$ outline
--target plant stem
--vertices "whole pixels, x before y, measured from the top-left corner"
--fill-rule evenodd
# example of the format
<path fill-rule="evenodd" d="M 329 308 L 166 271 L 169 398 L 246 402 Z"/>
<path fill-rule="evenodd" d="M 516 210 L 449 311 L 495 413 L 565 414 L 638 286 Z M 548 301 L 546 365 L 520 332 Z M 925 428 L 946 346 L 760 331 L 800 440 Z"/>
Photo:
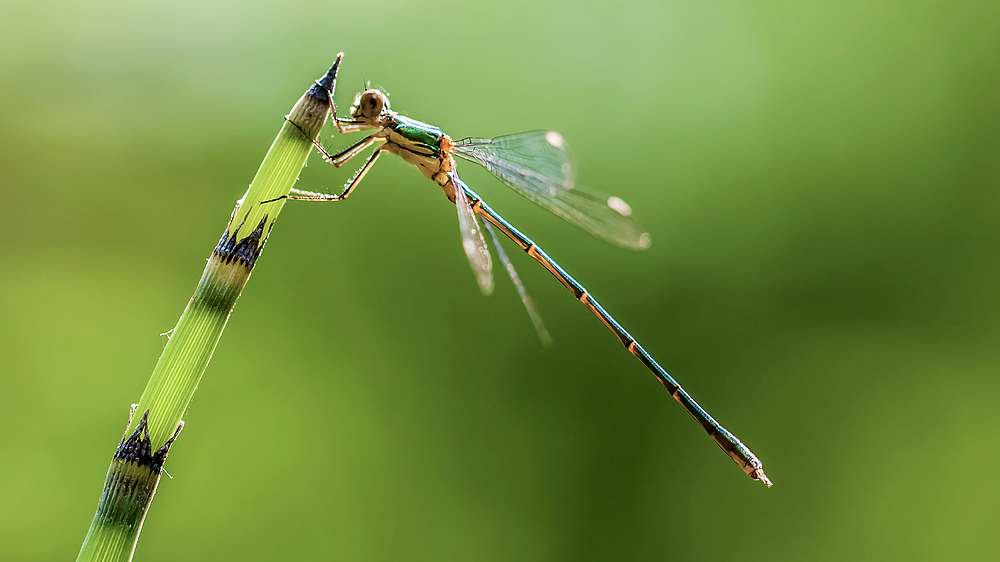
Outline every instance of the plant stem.
<path fill-rule="evenodd" d="M 329 113 L 328 95 L 333 92 L 341 54 L 328 72 L 297 101 L 268 151 L 247 192 L 239 202 L 220 241 L 211 256 L 193 295 L 172 332 L 136 407 L 143 414 L 130 436 L 131 414 L 125 434 L 113 458 L 95 516 L 78 556 L 78 561 L 128 561 L 133 555 L 144 518 L 156 489 L 164 461 L 174 440 L 183 426 L 182 417 L 210 360 L 236 302 L 249 277 L 284 201 L 275 199 L 288 194 L 295 182 Z"/>

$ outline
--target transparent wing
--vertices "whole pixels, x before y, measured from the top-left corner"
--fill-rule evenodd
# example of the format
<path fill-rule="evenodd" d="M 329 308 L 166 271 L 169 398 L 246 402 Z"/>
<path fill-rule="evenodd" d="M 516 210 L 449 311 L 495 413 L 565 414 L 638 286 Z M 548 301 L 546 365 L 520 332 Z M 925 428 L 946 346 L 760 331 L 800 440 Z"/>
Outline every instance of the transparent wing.
<path fill-rule="evenodd" d="M 484 295 L 489 295 L 493 292 L 492 261 L 478 218 L 472 210 L 468 198 L 465 193 L 466 186 L 454 172 L 450 176 L 455 188 L 455 195 L 459 221 L 462 236 L 463 248 L 467 256 L 480 288 Z"/>
<path fill-rule="evenodd" d="M 554 131 L 536 131 L 488 139 L 470 138 L 454 142 L 454 154 L 482 165 L 508 186 L 535 203 L 600 238 L 629 249 L 646 249 L 651 243 L 650 237 L 632 215 L 631 207 L 621 199 L 575 187 L 575 167 L 562 136 Z"/>
<path fill-rule="evenodd" d="M 577 187 L 562 192 L 553 197 L 545 197 L 528 191 L 515 184 L 504 182 L 510 187 L 528 199 L 551 212 L 597 237 L 626 248 L 636 250 L 646 249 L 650 246 L 651 240 L 650 236 L 632 214 L 632 208 L 622 199 Z"/>
<path fill-rule="evenodd" d="M 513 265 L 509 258 L 503 249 L 499 240 L 489 222 L 484 222 L 485 226 L 491 237 L 499 257 L 516 289 L 529 316 L 541 340 L 543 347 L 552 347 L 552 339 L 544 325 L 543 321 L 532 300 L 528 294 Z"/>
<path fill-rule="evenodd" d="M 573 187 L 575 179 L 575 166 L 563 137 L 556 131 L 533 131 L 489 139 L 471 138 L 454 141 L 454 153 L 461 158 L 480 164 L 505 183 L 518 186 L 525 191 L 550 197 Z"/>

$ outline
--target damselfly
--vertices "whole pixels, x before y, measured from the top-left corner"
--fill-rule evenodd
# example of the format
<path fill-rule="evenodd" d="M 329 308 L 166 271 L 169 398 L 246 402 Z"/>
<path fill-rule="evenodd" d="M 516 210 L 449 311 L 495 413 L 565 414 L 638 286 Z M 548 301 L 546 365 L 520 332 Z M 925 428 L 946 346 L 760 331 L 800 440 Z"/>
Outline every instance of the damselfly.
<path fill-rule="evenodd" d="M 499 254 L 544 342 L 549 338 L 540 319 L 490 225 L 494 226 L 544 267 L 596 316 L 702 426 L 722 449 L 750 476 L 771 486 L 757 457 L 732 434 L 716 422 L 636 341 L 583 287 L 531 240 L 492 209 L 458 177 L 454 156 L 480 164 L 517 193 L 596 236 L 625 247 L 639 249 L 647 247 L 650 240 L 632 216 L 631 208 L 619 198 L 596 195 L 575 186 L 574 165 L 562 136 L 554 131 L 536 131 L 488 139 L 470 138 L 454 141 L 436 127 L 403 116 L 391 110 L 388 98 L 381 90 L 369 88 L 356 96 L 348 118 L 338 118 L 332 92 L 329 96 L 333 122 L 341 133 L 375 130 L 372 134 L 340 152 L 331 155 L 317 140 L 312 142 L 327 161 L 339 168 L 370 146 L 376 149 L 339 195 L 291 189 L 290 195 L 281 198 L 315 201 L 343 201 L 349 197 L 384 151 L 398 155 L 440 186 L 450 200 L 456 204 L 464 249 L 482 292 L 489 294 L 493 287 L 491 256 L 478 217 L 483 217 Z"/>

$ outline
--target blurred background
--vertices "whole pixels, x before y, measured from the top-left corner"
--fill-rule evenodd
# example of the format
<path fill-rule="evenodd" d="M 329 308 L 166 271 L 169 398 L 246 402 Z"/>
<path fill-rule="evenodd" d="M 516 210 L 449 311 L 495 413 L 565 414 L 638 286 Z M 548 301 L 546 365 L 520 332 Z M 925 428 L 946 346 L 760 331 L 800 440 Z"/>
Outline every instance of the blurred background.
<path fill-rule="evenodd" d="M 980 2 L 722 2 L 716 1 L 284 2 L 18 1 L 0 3 L 0 182 L 5 224 L 0 263 L 0 560 L 74 559 L 94 514 L 109 462 L 135 402 L 229 217 L 291 106 L 342 50 L 346 52 L 337 97 L 344 110 L 366 80 L 390 93 L 393 108 L 461 138 L 549 128 L 562 132 L 579 160 L 579 182 L 630 202 L 653 237 L 648 252 L 625 251 L 589 236 L 509 192 L 485 172 L 463 166 L 466 181 L 580 280 L 705 407 L 756 452 L 776 486 L 769 490 L 746 477 L 597 320 L 531 259 L 507 246 L 556 343 L 545 350 L 502 272 L 493 297 L 481 296 L 461 248 L 455 212 L 438 188 L 398 158 L 383 157 L 348 203 L 286 205 L 195 396 L 139 541 L 137 560 L 705 560 L 982 559 L 998 551 L 998 406 L 1000 106 L 1000 5 Z M 313 155 L 298 187 L 335 192 L 354 170 L 328 167 Z M 356 140 L 327 130 L 323 134 L 332 150 Z"/>

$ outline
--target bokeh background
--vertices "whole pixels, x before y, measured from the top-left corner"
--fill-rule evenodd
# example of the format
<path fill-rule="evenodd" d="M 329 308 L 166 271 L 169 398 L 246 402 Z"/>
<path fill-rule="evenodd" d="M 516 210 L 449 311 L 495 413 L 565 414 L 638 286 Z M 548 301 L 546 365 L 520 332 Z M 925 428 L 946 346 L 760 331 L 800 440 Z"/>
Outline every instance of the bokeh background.
<path fill-rule="evenodd" d="M 337 98 L 345 109 L 366 79 L 391 93 L 394 109 L 441 127 L 456 138 L 552 128 L 563 132 L 579 161 L 579 182 L 629 200 L 652 234 L 653 247 L 637 254 L 598 241 L 515 196 L 486 174 L 465 165 L 463 177 L 581 281 L 701 403 L 759 455 L 776 486 L 769 490 L 745 477 L 586 309 L 528 257 L 510 251 L 557 344 L 543 350 L 511 286 L 501 275 L 492 298 L 481 297 L 460 247 L 456 216 L 438 188 L 396 158 L 384 157 L 348 203 L 287 205 L 186 415 L 187 427 L 172 453 L 136 551 L 138 560 L 707 560 L 984 559 L 998 551 L 998 413 L 1000 100 L 1000 3 L 723 1 L 287 2 L 7 1 L 0 3 L 0 158 L 4 233 L 0 250 L 0 560 L 66 560 L 75 557 L 97 505 L 107 466 L 134 403 L 229 217 L 291 106 L 341 49 L 346 52 Z M 325 166 L 314 155 L 298 186 L 334 192 L 353 172 Z M 328 137 L 332 149 L 357 137 Z"/>

